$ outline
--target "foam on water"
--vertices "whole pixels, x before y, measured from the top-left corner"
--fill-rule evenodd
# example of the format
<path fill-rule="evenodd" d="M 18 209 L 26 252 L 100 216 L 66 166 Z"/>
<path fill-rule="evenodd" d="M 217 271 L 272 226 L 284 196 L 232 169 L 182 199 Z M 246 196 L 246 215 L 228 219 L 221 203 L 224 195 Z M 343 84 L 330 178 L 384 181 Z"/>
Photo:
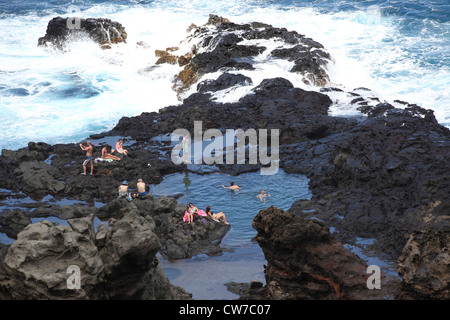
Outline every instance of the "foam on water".
<path fill-rule="evenodd" d="M 311 7 L 308 1 L 300 3 L 289 1 L 211 1 L 187 0 L 183 1 L 140 1 L 112 3 L 88 1 L 79 6 L 66 1 L 61 5 L 36 6 L 40 11 L 24 10 L 20 15 L 0 14 L 0 108 L 3 117 L 0 126 L 3 135 L 0 148 L 17 149 L 26 145 L 28 141 L 44 141 L 50 143 L 76 142 L 92 134 L 111 129 L 122 116 L 131 116 L 179 103 L 173 87 L 173 77 L 182 69 L 177 65 L 156 65 L 154 50 L 180 45 L 187 36 L 186 28 L 192 23 L 201 25 L 206 22 L 210 13 L 218 14 L 238 23 L 258 21 L 297 31 L 323 44 L 334 60 L 328 67 L 332 85 L 347 90 L 363 86 L 373 89 L 383 101 L 403 100 L 433 109 L 439 122 L 450 126 L 450 100 L 448 88 L 450 84 L 448 45 L 450 28 L 448 20 L 424 19 L 419 22 L 404 17 L 387 5 L 381 7 L 381 16 L 374 19 L 367 7 L 358 8 L 350 0 L 347 7 L 330 3 L 328 9 L 323 2 Z M 110 50 L 102 50 L 87 39 L 79 39 L 69 45 L 65 54 L 37 46 L 37 39 L 44 35 L 48 21 L 58 15 L 88 17 L 105 17 L 123 23 L 128 34 L 127 44 L 116 45 Z M 266 55 L 279 44 L 273 40 L 252 43 L 266 46 L 269 50 L 254 59 L 256 70 L 241 72 L 252 78 L 254 87 L 265 78 L 285 77 L 298 87 L 311 90 L 319 89 L 304 84 L 300 76 L 289 72 L 291 63 L 278 59 L 271 59 Z M 217 101 L 234 102 L 251 90 L 252 86 L 244 86 L 216 93 Z M 345 103 L 334 108 L 334 114 L 346 116 L 351 114 Z M 187 48 L 181 44 L 180 53 Z M 142 40 L 146 45 L 135 45 Z"/>
<path fill-rule="evenodd" d="M 5 136 L 0 147 L 14 149 L 24 146 L 29 141 L 44 141 L 51 143 L 77 141 L 91 134 L 111 129 L 122 116 L 131 116 L 146 111 L 155 111 L 168 105 L 179 103 L 173 90 L 171 80 L 179 70 L 168 65 L 162 65 L 154 73 L 141 72 L 148 66 L 154 64 L 156 58 L 154 54 L 154 49 L 169 47 L 169 39 L 177 43 L 176 38 L 169 33 L 166 38 L 155 37 L 154 32 L 148 32 L 159 29 L 154 23 L 157 13 L 143 9 L 136 12 L 131 10 L 118 16 L 110 15 L 101 8 L 96 8 L 97 12 L 90 10 L 83 12 L 83 17 L 100 16 L 105 15 L 126 25 L 130 35 L 127 44 L 115 46 L 112 50 L 101 50 L 94 43 L 81 39 L 68 45 L 67 52 L 62 54 L 48 49 L 36 47 L 37 39 L 45 33 L 46 25 L 53 15 L 42 17 L 31 16 L 24 20 L 29 26 L 12 26 L 7 20 L 0 20 L 3 24 L 0 28 L 16 35 L 18 39 L 11 39 L 10 43 L 0 43 L 0 55 L 5 58 L 0 60 L 1 109 L 6 117 L 0 126 Z M 137 40 L 153 44 L 149 47 L 135 46 Z M 133 25 L 139 26 L 145 24 L 146 28 L 134 33 Z M 30 32 L 16 33 L 16 28 L 26 29 Z M 22 44 L 21 38 L 25 38 L 27 42 Z M 130 23 L 129 19 L 134 19 L 136 23 Z M 172 27 L 175 25 L 168 21 Z"/>

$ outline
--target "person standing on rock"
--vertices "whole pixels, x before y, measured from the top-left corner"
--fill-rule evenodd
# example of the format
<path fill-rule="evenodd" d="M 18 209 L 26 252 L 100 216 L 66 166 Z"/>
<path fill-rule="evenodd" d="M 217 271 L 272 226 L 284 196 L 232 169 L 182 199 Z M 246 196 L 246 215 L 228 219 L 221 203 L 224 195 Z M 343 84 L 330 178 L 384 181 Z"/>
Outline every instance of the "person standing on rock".
<path fill-rule="evenodd" d="M 80 146 L 83 151 L 86 151 L 86 158 L 84 162 L 83 163 L 83 168 L 84 172 L 80 174 L 85 175 L 86 175 L 87 167 L 87 165 L 90 161 L 91 170 L 90 175 L 93 175 L 94 166 L 93 163 L 93 156 L 92 158 L 93 152 L 93 147 L 90 141 L 88 141 L 87 144 L 87 146 L 85 146 L 81 143 L 80 142 Z"/>

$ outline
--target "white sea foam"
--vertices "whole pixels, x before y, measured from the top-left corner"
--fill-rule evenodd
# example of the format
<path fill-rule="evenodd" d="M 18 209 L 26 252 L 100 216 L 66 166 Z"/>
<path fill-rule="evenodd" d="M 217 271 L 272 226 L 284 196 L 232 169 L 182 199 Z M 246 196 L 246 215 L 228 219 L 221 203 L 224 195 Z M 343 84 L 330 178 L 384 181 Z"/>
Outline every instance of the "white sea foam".
<path fill-rule="evenodd" d="M 102 50 L 90 41 L 81 39 L 70 44 L 65 54 L 37 46 L 37 39 L 44 35 L 48 21 L 58 14 L 50 11 L 45 15 L 29 15 L 25 17 L 5 17 L 0 20 L 0 107 L 3 117 L 0 129 L 3 133 L 0 148 L 16 149 L 25 146 L 28 141 L 44 141 L 49 143 L 76 142 L 91 134 L 111 129 L 122 116 L 132 116 L 180 103 L 172 87 L 174 76 L 182 69 L 177 65 L 156 65 L 155 50 L 181 45 L 179 52 L 187 51 L 192 43 L 182 42 L 188 34 L 185 29 L 192 23 L 201 25 L 206 22 L 210 13 L 218 14 L 238 23 L 258 21 L 297 31 L 323 44 L 334 60 L 328 67 L 331 85 L 349 91 L 362 86 L 372 89 L 382 101 L 398 99 L 433 109 L 440 122 L 450 126 L 449 69 L 444 65 L 440 68 L 430 67 L 420 55 L 410 56 L 410 51 L 418 47 L 425 57 L 442 48 L 441 39 L 430 39 L 429 34 L 407 38 L 398 33 L 395 17 L 383 17 L 374 24 L 366 11 L 356 12 L 320 13 L 312 8 L 283 8 L 267 5 L 263 7 L 240 1 L 156 1 L 146 5 L 125 6 L 113 4 L 99 4 L 86 9 L 74 5 L 67 9 L 67 15 L 72 15 L 74 9 L 80 17 L 105 17 L 123 23 L 128 34 L 127 43 L 114 46 L 111 50 Z M 301 76 L 290 72 L 291 63 L 281 59 L 273 59 L 266 55 L 280 44 L 270 40 L 251 43 L 268 47 L 266 52 L 255 58 L 255 70 L 239 72 L 252 78 L 253 85 L 228 89 L 214 94 L 218 102 L 235 102 L 266 78 L 283 77 L 291 81 L 295 86 L 310 90 L 320 89 L 304 84 Z M 359 113 L 341 94 L 330 95 L 336 102 L 331 111 L 335 115 L 347 116 Z M 135 45 L 142 40 L 146 45 Z M 201 81 L 216 75 L 207 75 Z"/>

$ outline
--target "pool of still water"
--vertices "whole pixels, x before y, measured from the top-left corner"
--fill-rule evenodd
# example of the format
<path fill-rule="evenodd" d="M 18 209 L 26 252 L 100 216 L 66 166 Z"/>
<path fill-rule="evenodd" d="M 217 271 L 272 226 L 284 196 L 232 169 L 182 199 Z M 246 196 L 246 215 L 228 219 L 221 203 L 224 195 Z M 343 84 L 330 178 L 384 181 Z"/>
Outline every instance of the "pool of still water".
<path fill-rule="evenodd" d="M 225 284 L 231 282 L 240 282 L 249 283 L 252 279 L 264 283 L 264 265 L 266 261 L 259 245 L 251 239 L 256 235 L 256 231 L 252 228 L 252 221 L 255 215 L 261 210 L 273 206 L 287 211 L 297 199 L 310 199 L 311 195 L 308 185 L 309 180 L 305 176 L 298 174 L 288 174 L 280 169 L 276 175 L 260 175 L 260 172 L 245 173 L 238 176 L 231 176 L 220 173 L 201 175 L 188 172 L 169 175 L 158 185 L 152 185 L 150 189 L 154 196 L 165 195 L 184 194 L 177 199 L 178 203 L 187 204 L 191 202 L 200 209 L 205 210 L 206 206 L 210 206 L 213 213 L 224 212 L 231 227 L 221 243 L 221 247 L 228 249 L 222 255 L 213 257 L 202 254 L 192 258 L 173 261 L 168 261 L 160 257 L 162 267 L 172 284 L 177 285 L 192 293 L 194 299 L 212 300 L 217 299 L 237 299 L 237 295 L 228 291 Z M 262 188 L 269 195 L 264 202 L 256 197 Z M 229 186 L 232 181 L 242 189 L 235 191 L 226 189 L 222 186 Z"/>

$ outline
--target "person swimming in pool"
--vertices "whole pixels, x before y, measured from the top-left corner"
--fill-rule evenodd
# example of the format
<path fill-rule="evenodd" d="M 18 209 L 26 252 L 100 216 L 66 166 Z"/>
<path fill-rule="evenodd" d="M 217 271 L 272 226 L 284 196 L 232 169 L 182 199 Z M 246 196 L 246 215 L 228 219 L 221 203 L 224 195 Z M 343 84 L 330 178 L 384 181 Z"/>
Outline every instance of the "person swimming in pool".
<path fill-rule="evenodd" d="M 225 214 L 222 212 L 218 212 L 220 213 L 215 214 L 210 210 L 210 206 L 207 206 L 205 210 L 205 211 L 208 215 L 209 216 L 214 219 L 218 221 L 222 220 L 225 224 L 229 225 L 229 224 L 226 220 Z"/>
<path fill-rule="evenodd" d="M 256 197 L 258 198 L 263 202 L 267 201 L 266 200 L 266 197 L 270 197 L 271 196 L 270 194 L 266 194 L 262 188 L 260 192 Z"/>
<path fill-rule="evenodd" d="M 233 190 L 236 191 L 242 188 L 240 187 L 239 186 L 234 184 L 234 182 L 231 182 L 230 185 L 230 187 L 226 187 L 223 185 L 221 186 L 227 189 Z"/>

